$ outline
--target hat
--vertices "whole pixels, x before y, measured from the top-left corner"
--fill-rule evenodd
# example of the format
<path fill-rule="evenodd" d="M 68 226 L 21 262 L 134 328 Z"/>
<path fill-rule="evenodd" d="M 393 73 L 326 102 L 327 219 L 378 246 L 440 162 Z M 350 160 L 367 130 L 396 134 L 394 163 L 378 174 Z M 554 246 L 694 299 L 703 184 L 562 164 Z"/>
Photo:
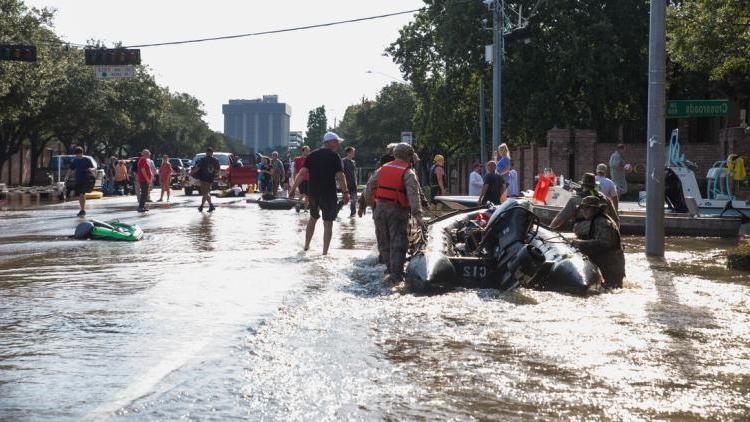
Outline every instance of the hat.
<path fill-rule="evenodd" d="M 433 161 L 435 162 L 440 161 L 444 161 L 444 157 L 440 154 L 438 154 L 434 156 Z"/>
<path fill-rule="evenodd" d="M 602 173 L 606 174 L 608 170 L 608 166 L 606 164 L 602 163 L 601 163 L 597 165 L 596 170 L 597 173 Z"/>
<path fill-rule="evenodd" d="M 395 158 L 406 161 L 411 158 L 414 151 L 411 145 L 403 142 L 398 144 L 394 148 L 393 153 Z"/>
<path fill-rule="evenodd" d="M 579 183 L 582 187 L 588 187 L 592 188 L 596 187 L 596 182 L 595 175 L 592 173 L 585 173 Z"/>
<path fill-rule="evenodd" d="M 602 202 L 598 197 L 594 196 L 588 196 L 584 198 L 583 199 L 579 206 L 581 208 L 587 207 L 596 208 L 602 208 L 604 204 Z"/>
<path fill-rule="evenodd" d="M 339 137 L 336 133 L 332 132 L 326 132 L 323 137 L 323 142 L 337 141 L 341 142 L 345 140 Z"/>

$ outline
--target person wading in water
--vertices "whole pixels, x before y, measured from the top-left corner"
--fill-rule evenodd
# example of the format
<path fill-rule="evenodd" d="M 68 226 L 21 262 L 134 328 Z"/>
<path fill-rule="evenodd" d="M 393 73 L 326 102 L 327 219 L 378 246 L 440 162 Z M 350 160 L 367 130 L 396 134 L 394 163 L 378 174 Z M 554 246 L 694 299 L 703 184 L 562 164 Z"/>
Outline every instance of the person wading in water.
<path fill-rule="evenodd" d="M 310 153 L 306 158 L 303 166 L 296 177 L 290 193 L 289 198 L 294 199 L 296 191 L 309 173 L 308 194 L 310 213 L 310 218 L 307 224 L 304 251 L 309 250 L 311 240 L 314 234 L 316 222 L 322 217 L 324 225 L 323 255 L 327 255 L 332 237 L 332 224 L 336 217 L 339 210 L 336 192 L 336 184 L 337 180 L 342 193 L 343 204 L 347 205 L 350 199 L 341 158 L 336 152 L 340 142 L 344 140 L 332 132 L 327 132 L 323 139 L 323 146 Z"/>

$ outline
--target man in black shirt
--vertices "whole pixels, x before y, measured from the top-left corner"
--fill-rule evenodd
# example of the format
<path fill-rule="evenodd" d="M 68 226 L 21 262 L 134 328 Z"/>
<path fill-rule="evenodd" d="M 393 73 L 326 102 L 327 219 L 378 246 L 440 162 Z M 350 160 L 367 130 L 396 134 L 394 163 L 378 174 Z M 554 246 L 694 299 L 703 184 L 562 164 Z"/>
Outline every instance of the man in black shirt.
<path fill-rule="evenodd" d="M 80 217 L 85 216 L 85 194 L 91 192 L 95 184 L 95 176 L 91 169 L 96 169 L 89 158 L 83 156 L 83 149 L 80 147 L 76 147 L 74 151 L 75 156 L 69 166 L 67 177 L 74 175 L 74 190 L 78 196 L 80 208 L 78 215 Z"/>
<path fill-rule="evenodd" d="M 501 197 L 505 189 L 504 179 L 499 175 L 495 173 L 496 167 L 496 163 L 493 161 L 489 161 L 486 166 L 487 170 L 487 173 L 484 178 L 484 184 L 478 202 L 481 206 L 487 203 L 498 204 L 501 202 Z"/>
<path fill-rule="evenodd" d="M 311 217 L 307 224 L 304 250 L 308 251 L 317 221 L 322 215 L 324 226 L 323 254 L 327 255 L 332 235 L 332 223 L 338 213 L 338 202 L 336 192 L 336 182 L 338 181 L 343 197 L 343 204 L 349 204 L 349 193 L 341 159 L 336 150 L 342 140 L 339 136 L 332 132 L 327 132 L 323 139 L 323 146 L 315 150 L 306 157 L 303 168 L 299 171 L 290 192 L 290 199 L 293 199 L 297 189 L 304 179 L 305 175 L 309 174 L 308 191 L 310 213 Z"/>
<path fill-rule="evenodd" d="M 192 175 L 200 181 L 200 190 L 202 197 L 201 204 L 198 208 L 199 212 L 203 211 L 204 204 L 208 201 L 209 207 L 208 212 L 212 212 L 216 209 L 212 203 L 210 194 L 211 188 L 215 179 L 219 174 L 220 168 L 220 163 L 213 155 L 213 149 L 209 147 L 206 150 L 205 156 L 197 160 L 192 170 L 195 174 Z"/>

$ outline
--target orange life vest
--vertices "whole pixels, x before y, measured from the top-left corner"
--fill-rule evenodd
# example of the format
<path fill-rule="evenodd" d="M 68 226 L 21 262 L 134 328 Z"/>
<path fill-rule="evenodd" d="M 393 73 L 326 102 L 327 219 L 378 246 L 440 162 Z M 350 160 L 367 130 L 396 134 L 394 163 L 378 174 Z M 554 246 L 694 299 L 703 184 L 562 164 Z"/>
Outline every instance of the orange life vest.
<path fill-rule="evenodd" d="M 405 184 L 403 178 L 410 165 L 409 163 L 397 161 L 393 161 L 385 164 L 380 168 L 377 181 L 377 186 L 373 195 L 377 199 L 393 201 L 403 208 L 411 208 L 406 193 Z"/>

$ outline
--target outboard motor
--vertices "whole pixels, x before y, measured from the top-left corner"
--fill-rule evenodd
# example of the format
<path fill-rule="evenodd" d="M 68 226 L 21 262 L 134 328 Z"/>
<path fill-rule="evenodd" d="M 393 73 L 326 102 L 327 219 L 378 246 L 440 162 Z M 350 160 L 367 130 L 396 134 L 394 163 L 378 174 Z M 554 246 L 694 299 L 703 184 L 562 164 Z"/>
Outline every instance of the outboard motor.
<path fill-rule="evenodd" d="M 514 256 L 509 260 L 506 267 L 506 271 L 502 274 L 502 278 L 500 284 L 501 289 L 511 289 L 516 287 L 520 284 L 530 284 L 534 279 L 539 270 L 545 262 L 545 258 L 541 251 L 532 245 L 526 244 L 518 250 Z"/>
<path fill-rule="evenodd" d="M 674 210 L 676 213 L 688 213 L 688 208 L 684 196 L 681 182 L 678 176 L 671 169 L 667 168 L 665 176 L 665 194 L 666 200 Z"/>
<path fill-rule="evenodd" d="M 529 231 L 534 221 L 534 216 L 530 208 L 530 204 L 525 201 L 521 203 L 513 199 L 509 199 L 495 210 L 487 225 L 481 246 L 486 247 L 490 245 L 495 246 L 496 253 L 501 253 L 495 257 L 500 258 L 508 247 L 518 242 L 525 243 Z"/>

